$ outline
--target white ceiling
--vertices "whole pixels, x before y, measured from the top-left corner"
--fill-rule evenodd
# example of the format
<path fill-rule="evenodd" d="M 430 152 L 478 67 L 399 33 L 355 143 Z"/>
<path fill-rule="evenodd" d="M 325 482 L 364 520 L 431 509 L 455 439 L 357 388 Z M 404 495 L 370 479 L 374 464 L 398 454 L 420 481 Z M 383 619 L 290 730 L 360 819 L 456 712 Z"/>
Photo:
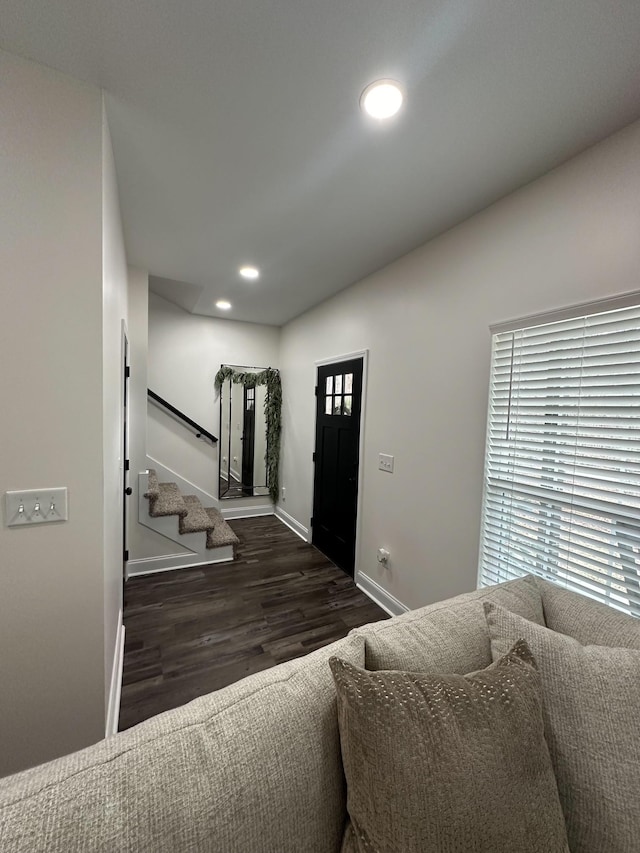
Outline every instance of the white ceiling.
<path fill-rule="evenodd" d="M 279 325 L 640 117 L 640 0 L 265 0 L 0 0 L 0 46 L 106 89 L 129 262 L 151 272 L 153 289 L 193 312 Z M 381 126 L 361 115 L 357 104 L 364 85 L 382 76 L 401 80 L 407 92 L 407 106 L 396 120 Z M 263 272 L 257 283 L 240 280 L 236 270 L 242 263 L 255 263 Z M 218 298 L 230 299 L 234 310 L 223 315 L 213 305 Z"/>

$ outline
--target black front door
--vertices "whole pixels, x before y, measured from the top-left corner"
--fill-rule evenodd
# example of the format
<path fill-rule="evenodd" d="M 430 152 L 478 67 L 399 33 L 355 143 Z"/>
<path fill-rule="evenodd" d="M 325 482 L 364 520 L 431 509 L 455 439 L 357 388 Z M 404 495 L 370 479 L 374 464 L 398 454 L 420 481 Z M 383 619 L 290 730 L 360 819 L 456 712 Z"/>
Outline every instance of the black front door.
<path fill-rule="evenodd" d="M 319 367 L 317 378 L 315 465 L 312 543 L 345 571 L 354 575 L 358 480 L 360 420 L 362 391 L 363 359 L 359 358 Z"/>
<path fill-rule="evenodd" d="M 242 483 L 242 491 L 244 495 L 253 496 L 254 476 L 255 428 L 255 408 L 256 396 L 255 387 L 244 387 L 244 404 L 242 446 L 242 469 L 241 473 Z"/>

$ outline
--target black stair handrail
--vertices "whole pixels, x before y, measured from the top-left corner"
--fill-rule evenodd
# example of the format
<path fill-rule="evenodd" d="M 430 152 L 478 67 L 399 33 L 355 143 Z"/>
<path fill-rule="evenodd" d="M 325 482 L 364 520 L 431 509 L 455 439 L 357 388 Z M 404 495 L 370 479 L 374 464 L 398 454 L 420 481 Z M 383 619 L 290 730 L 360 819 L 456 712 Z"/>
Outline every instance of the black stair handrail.
<path fill-rule="evenodd" d="M 219 440 L 214 435 L 157 394 L 148 388 L 147 391 L 149 397 L 158 404 L 165 408 L 175 416 L 196 430 L 196 437 L 209 439 L 212 443 L 216 444 Z"/>

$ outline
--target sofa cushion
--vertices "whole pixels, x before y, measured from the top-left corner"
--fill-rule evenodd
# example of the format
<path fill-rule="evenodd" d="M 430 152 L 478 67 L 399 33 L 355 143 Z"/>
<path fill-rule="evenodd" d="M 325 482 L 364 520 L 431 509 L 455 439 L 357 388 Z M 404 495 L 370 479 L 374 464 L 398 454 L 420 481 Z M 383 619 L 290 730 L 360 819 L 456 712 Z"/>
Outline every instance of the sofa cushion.
<path fill-rule="evenodd" d="M 520 640 L 506 656 L 488 669 L 466 676 L 384 671 L 370 672 L 333 657 L 330 664 L 336 682 L 341 745 L 347 783 L 347 803 L 352 825 L 346 830 L 343 852 L 351 850 L 361 853 L 471 853 L 568 853 L 566 832 L 556 783 L 544 735 L 540 678 L 527 644 Z"/>
<path fill-rule="evenodd" d="M 494 605 L 485 604 L 493 654 L 497 660 L 519 638 L 525 638 L 537 660 L 543 687 L 543 704 L 546 736 L 555 770 L 572 853 L 631 853 L 638 850 L 640 835 L 640 814 L 636 806 L 637 793 L 640 789 L 640 738 L 637 733 L 640 713 L 640 651 L 598 646 L 583 646 L 574 639 L 539 626 Z"/>
<path fill-rule="evenodd" d="M 533 578 L 528 577 L 482 589 L 415 610 L 401 616 L 355 629 L 351 633 L 366 638 L 366 667 L 370 670 L 406 670 L 426 672 L 445 672 L 462 674 L 483 668 L 491 663 L 490 641 L 482 604 L 483 600 L 492 601 L 541 625 L 545 625 L 539 588 Z"/>
<path fill-rule="evenodd" d="M 611 647 L 624 647 L 640 650 L 640 619 L 628 615 L 600 602 L 540 579 L 535 579 L 541 591 L 546 626 L 551 629 L 571 636 L 582 644 L 603 645 Z"/>
<path fill-rule="evenodd" d="M 336 654 L 357 665 L 364 664 L 363 640 L 352 636 L 299 659 L 251 676 L 236 684 L 151 719 L 93 747 L 0 781 L 0 849 L 5 853 L 77 853 L 131 851 L 138 853 L 262 853 L 336 853 L 340 847 L 346 817 L 344 783 L 340 754 L 334 686 L 327 659 Z"/>

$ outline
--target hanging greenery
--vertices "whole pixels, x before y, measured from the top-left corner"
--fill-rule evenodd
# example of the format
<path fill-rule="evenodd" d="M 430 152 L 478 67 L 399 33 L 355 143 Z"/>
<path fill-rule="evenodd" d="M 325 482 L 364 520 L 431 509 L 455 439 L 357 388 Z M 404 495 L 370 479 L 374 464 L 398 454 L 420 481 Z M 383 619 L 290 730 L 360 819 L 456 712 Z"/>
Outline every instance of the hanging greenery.
<path fill-rule="evenodd" d="M 268 489 L 271 499 L 276 502 L 279 495 L 279 468 L 282 397 L 280 375 L 278 369 L 268 368 L 260 372 L 238 371 L 227 365 L 223 365 L 217 373 L 214 381 L 217 399 L 220 394 L 222 385 L 228 378 L 235 384 L 240 384 L 248 388 L 259 386 L 266 386 L 267 390 L 264 406 L 264 410 L 266 425 L 266 452 L 265 457 Z"/>

